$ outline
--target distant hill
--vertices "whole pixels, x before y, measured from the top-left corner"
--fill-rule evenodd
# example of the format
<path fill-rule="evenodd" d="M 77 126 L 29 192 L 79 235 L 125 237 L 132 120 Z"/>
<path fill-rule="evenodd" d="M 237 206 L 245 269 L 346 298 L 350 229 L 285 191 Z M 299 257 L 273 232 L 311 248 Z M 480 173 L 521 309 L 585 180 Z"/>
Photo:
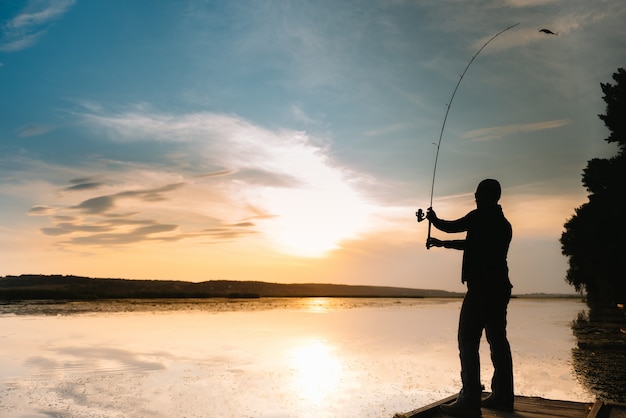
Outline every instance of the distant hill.
<path fill-rule="evenodd" d="M 562 299 L 560 298 L 567 299 L 584 299 L 585 296 L 575 293 L 528 293 L 524 294 L 519 294 L 514 297 L 520 298 L 543 299 Z"/>
<path fill-rule="evenodd" d="M 311 283 L 303 284 L 285 284 L 254 281 L 239 281 L 217 280 L 198 282 L 155 280 L 137 280 L 106 278 L 94 278 L 60 275 L 21 275 L 0 277 L 0 300 L 48 299 L 57 300 L 73 300 L 165 298 L 219 298 L 296 297 L 392 297 L 409 298 L 432 297 L 461 297 L 463 294 L 439 290 L 434 290 L 379 286 L 361 286 Z"/>

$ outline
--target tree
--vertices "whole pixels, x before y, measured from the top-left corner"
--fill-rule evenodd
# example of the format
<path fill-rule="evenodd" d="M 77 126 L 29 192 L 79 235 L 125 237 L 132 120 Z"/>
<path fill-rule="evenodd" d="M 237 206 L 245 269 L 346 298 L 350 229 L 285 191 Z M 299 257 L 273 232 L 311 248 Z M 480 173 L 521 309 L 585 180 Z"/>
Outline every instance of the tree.
<path fill-rule="evenodd" d="M 592 304 L 614 304 L 626 301 L 626 159 L 625 151 L 626 146 L 626 71 L 621 67 L 613 75 L 614 84 L 600 83 L 606 104 L 606 113 L 599 116 L 611 133 L 605 141 L 617 144 L 618 154 L 608 159 L 595 158 L 589 161 L 583 172 L 582 183 L 589 193 L 588 201 L 576 209 L 574 215 L 564 224 L 565 230 L 560 238 L 562 254 L 568 257 L 569 267 L 567 272 L 566 281 L 573 285 L 577 291 L 586 291 L 588 302 Z"/>

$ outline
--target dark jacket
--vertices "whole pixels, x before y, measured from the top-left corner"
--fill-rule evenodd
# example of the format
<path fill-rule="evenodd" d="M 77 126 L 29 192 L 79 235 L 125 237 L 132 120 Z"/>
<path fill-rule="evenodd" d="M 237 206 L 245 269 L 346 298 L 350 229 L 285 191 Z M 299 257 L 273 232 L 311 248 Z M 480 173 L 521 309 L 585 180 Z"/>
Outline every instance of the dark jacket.
<path fill-rule="evenodd" d="M 437 228 L 447 233 L 467 232 L 465 241 L 462 245 L 463 251 L 462 282 L 468 282 L 468 285 L 486 285 L 490 287 L 501 285 L 510 285 L 508 274 L 507 256 L 512 234 L 512 229 L 511 225 L 504 215 L 500 205 L 494 205 L 473 210 L 463 217 L 453 221 L 438 220 L 432 224 Z"/>

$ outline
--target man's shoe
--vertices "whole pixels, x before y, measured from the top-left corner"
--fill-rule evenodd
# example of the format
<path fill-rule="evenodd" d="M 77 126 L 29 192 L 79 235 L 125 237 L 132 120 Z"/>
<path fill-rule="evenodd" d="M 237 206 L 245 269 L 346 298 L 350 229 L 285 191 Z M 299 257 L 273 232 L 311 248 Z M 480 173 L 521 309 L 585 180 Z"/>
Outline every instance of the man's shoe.
<path fill-rule="evenodd" d="M 463 418 L 478 418 L 482 417 L 480 407 L 471 407 L 466 404 L 456 401 L 450 404 L 444 404 L 440 406 L 442 412 L 449 416 Z"/>
<path fill-rule="evenodd" d="M 481 406 L 490 409 L 508 412 L 512 412 L 514 410 L 513 403 L 513 399 L 509 400 L 501 399 L 497 397 L 492 394 L 491 393 L 488 397 L 481 401 Z"/>

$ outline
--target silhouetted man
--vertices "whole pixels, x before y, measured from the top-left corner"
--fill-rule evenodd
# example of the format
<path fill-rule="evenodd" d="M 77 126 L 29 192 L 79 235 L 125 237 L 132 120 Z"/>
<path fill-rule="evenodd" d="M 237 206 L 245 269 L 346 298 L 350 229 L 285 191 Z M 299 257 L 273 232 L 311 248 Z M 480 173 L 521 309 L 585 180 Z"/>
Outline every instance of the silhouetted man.
<path fill-rule="evenodd" d="M 456 402 L 441 407 L 446 414 L 461 417 L 481 417 L 481 392 L 479 349 L 480 340 L 484 328 L 490 348 L 494 371 L 491 386 L 492 394 L 482 401 L 482 406 L 494 409 L 512 411 L 514 398 L 512 364 L 510 347 L 506 334 L 506 315 L 512 287 L 508 275 L 507 254 L 512 235 L 512 228 L 498 203 L 501 193 L 501 187 L 497 180 L 487 179 L 480 182 L 475 193 L 476 209 L 459 219 L 450 221 L 439 219 L 431 207 L 427 213 L 427 218 L 437 229 L 448 233 L 467 232 L 465 240 L 442 241 L 431 237 L 426 245 L 463 250 L 462 282 L 467 283 L 467 292 L 464 298 L 460 315 L 458 334 L 458 341 L 460 354 L 462 387 Z"/>

